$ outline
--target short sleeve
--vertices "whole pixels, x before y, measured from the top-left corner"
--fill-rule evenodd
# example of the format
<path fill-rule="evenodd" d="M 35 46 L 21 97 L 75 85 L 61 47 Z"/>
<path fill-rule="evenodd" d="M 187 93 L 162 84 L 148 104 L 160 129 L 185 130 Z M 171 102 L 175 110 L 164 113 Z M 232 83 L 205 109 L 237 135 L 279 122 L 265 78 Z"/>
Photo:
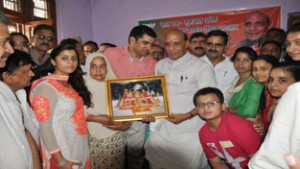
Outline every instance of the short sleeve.
<path fill-rule="evenodd" d="M 213 158 L 217 156 L 208 146 L 207 143 L 208 143 L 207 138 L 207 133 L 205 132 L 209 132 L 208 131 L 207 127 L 203 126 L 199 132 L 199 139 L 205 154 L 207 157 L 208 158 Z"/>

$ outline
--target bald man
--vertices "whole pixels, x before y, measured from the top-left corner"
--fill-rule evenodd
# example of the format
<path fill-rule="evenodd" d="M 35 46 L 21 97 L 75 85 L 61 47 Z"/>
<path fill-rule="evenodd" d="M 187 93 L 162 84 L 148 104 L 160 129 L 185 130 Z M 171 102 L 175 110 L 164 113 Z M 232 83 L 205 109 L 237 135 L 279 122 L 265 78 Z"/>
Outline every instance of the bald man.
<path fill-rule="evenodd" d="M 246 46 L 252 47 L 254 50 L 259 51 L 259 49 L 264 41 L 265 41 L 265 36 L 270 26 L 270 19 L 268 15 L 260 11 L 253 11 L 246 15 L 244 23 L 244 31 L 246 38 L 246 39 L 241 42 L 240 41 L 239 47 Z"/>
<path fill-rule="evenodd" d="M 200 169 L 208 167 L 207 161 L 198 138 L 198 132 L 205 122 L 195 115 L 197 113 L 192 101 L 194 93 L 201 88 L 211 86 L 216 86 L 217 84 L 213 69 L 206 63 L 200 60 L 188 52 L 189 42 L 186 35 L 179 30 L 169 30 L 165 36 L 165 47 L 168 57 L 161 60 L 157 63 L 155 71 L 156 75 L 166 75 L 170 102 L 171 115 L 165 119 L 160 119 L 150 125 L 150 135 L 145 147 L 146 153 L 146 157 L 149 161 L 151 168 L 182 169 L 182 168 L 193 169 Z"/>

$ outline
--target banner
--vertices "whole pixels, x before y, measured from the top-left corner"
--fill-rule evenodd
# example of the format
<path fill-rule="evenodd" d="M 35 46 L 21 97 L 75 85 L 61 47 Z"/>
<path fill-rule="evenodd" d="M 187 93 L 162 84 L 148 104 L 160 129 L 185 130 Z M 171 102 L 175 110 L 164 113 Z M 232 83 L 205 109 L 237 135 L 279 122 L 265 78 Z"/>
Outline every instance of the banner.
<path fill-rule="evenodd" d="M 192 33 L 198 32 L 202 32 L 206 34 L 210 31 L 218 29 L 222 30 L 228 33 L 229 37 L 229 47 L 226 52 L 227 55 L 232 55 L 241 42 L 246 40 L 245 30 L 246 25 L 245 18 L 252 12 L 257 11 L 261 12 L 265 14 L 269 17 L 270 23 L 269 27 L 267 29 L 274 27 L 280 28 L 281 7 L 269 7 L 267 8 L 252 9 L 246 10 L 232 11 L 213 13 L 192 15 L 188 16 L 180 16 L 168 18 L 141 20 L 139 22 L 140 25 L 146 25 L 154 29 L 158 36 L 159 39 L 163 44 L 164 40 L 164 32 L 169 29 L 179 29 L 186 33 L 190 37 Z"/>

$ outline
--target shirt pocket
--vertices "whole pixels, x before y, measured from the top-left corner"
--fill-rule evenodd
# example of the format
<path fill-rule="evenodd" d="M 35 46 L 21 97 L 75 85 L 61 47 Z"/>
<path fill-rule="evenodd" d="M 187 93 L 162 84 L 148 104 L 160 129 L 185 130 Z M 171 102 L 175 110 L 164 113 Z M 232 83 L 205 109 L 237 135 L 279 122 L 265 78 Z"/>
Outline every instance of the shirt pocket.
<path fill-rule="evenodd" d="M 185 94 L 191 90 L 192 88 L 197 87 L 197 83 L 193 81 L 192 75 L 187 73 L 183 72 L 176 71 L 168 75 L 168 81 L 169 92 L 176 92 L 178 94 L 182 93 Z"/>

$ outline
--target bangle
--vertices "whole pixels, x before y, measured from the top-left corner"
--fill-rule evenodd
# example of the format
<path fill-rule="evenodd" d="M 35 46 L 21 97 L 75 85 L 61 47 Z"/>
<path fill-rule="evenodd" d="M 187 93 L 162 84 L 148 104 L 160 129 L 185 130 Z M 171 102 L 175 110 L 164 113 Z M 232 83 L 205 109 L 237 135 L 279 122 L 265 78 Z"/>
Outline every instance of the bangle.
<path fill-rule="evenodd" d="M 66 163 L 67 162 L 65 158 L 61 158 L 63 159 L 55 165 L 57 165 L 57 167 L 62 168 Z"/>

